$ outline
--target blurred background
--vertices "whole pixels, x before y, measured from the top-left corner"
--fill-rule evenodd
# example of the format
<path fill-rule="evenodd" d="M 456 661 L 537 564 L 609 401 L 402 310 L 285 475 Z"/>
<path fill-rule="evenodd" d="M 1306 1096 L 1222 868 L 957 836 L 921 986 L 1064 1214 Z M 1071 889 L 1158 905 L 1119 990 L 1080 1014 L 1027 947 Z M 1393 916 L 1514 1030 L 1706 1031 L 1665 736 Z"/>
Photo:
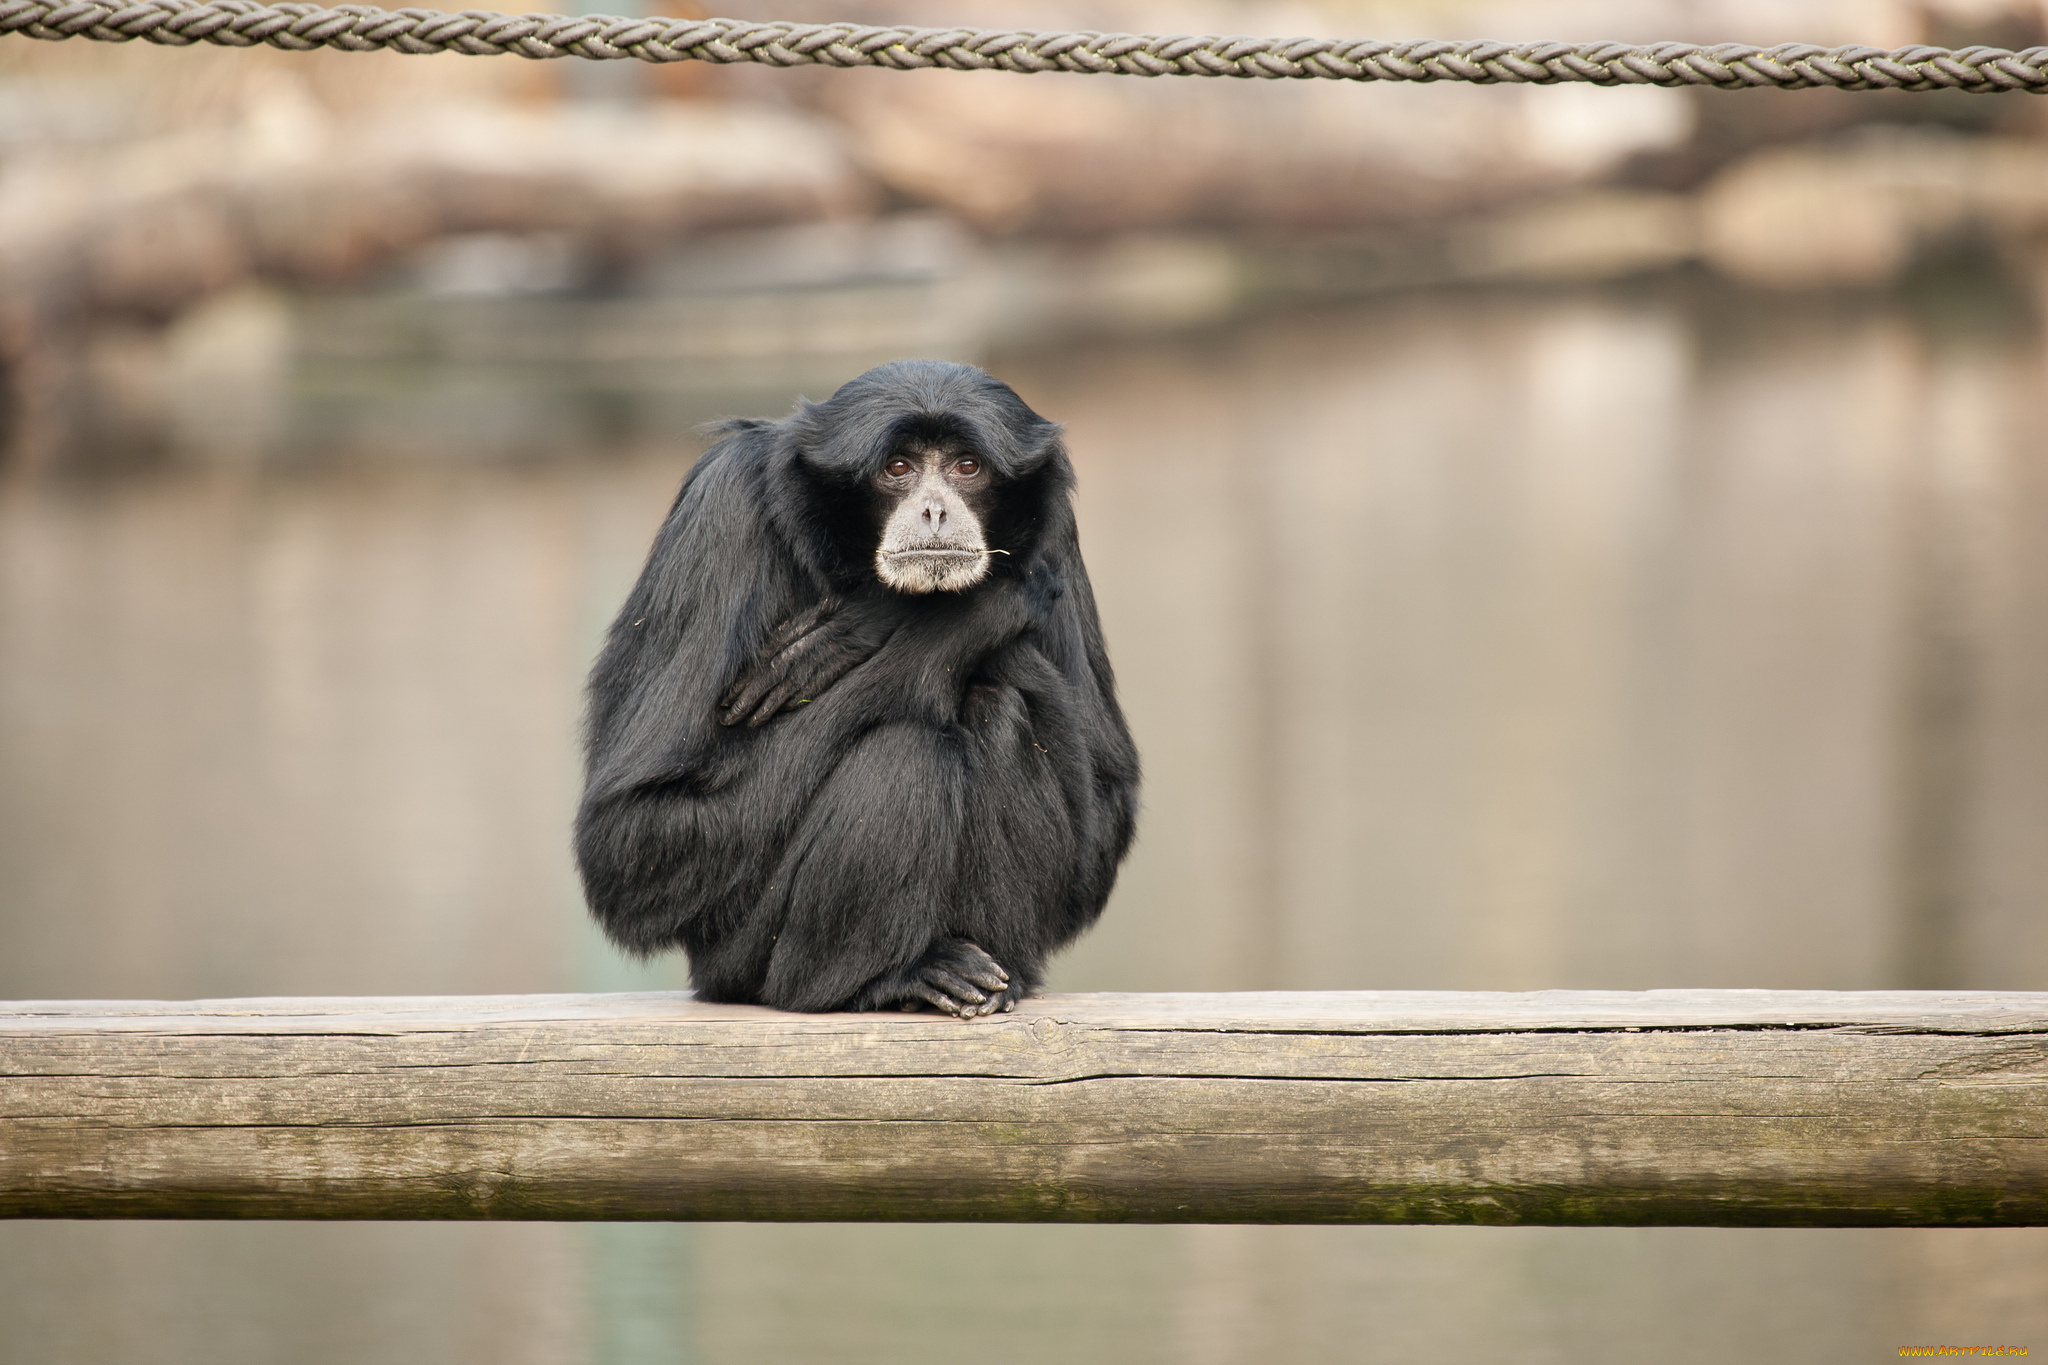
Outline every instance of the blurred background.
<path fill-rule="evenodd" d="M 0 42 L 0 998 L 602 990 L 684 985 L 682 962 L 630 965 L 587 926 L 567 852 L 582 674 L 712 416 L 781 413 L 887 357 L 928 354 L 983 363 L 1070 430 L 1085 547 L 1149 779 L 1141 836 L 1102 926 L 1055 965 L 1055 989 L 1720 987 L 2048 989 L 2048 351 L 2048 101 L 2010 96 L 1360 86 L 705 68 Z M 2048 1236 L 2041 1231 L 80 1224 L 0 1225 L 0 1359 L 81 1362 L 1117 1360 L 1862 1361 L 1937 1342 L 2048 1345 Z M 1543 0 L 765 3 L 720 5 L 734 17 L 1274 34 L 2031 46 L 2048 40 L 2038 0 Z"/>

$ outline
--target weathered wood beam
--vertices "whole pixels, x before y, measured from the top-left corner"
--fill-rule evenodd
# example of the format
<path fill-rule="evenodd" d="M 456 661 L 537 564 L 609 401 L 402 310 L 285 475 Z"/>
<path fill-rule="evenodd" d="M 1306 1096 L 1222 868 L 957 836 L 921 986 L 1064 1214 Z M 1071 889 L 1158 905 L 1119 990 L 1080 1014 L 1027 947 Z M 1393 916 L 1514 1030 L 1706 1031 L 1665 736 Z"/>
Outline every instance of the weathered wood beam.
<path fill-rule="evenodd" d="M 2048 994 L 1666 991 L 1049 996 L 997 1020 L 965 1024 L 933 1015 L 805 1016 L 699 1003 L 681 994 L 0 1005 L 0 1215 L 18 1217 L 1139 1221 L 1775 1225 L 2004 1225 L 2048 1223 Z"/>

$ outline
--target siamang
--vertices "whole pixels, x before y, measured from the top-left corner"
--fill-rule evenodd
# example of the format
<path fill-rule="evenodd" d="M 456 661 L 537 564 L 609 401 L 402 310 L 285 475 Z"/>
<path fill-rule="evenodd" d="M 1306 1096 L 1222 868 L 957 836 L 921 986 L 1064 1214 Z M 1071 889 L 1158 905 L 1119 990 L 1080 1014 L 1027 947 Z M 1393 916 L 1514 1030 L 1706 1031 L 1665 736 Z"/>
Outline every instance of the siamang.
<path fill-rule="evenodd" d="M 700 998 L 808 1011 L 934 1008 L 967 1019 L 1009 1009 L 1041 985 L 1046 957 L 1098 918 L 1133 834 L 1139 761 L 1120 709 L 1070 504 L 1073 474 L 1059 428 L 978 368 L 927 361 L 884 364 L 782 421 L 734 420 L 690 472 L 603 647 L 589 684 L 586 788 L 576 823 L 576 854 L 590 908 L 614 943 L 643 955 L 681 945 Z"/>

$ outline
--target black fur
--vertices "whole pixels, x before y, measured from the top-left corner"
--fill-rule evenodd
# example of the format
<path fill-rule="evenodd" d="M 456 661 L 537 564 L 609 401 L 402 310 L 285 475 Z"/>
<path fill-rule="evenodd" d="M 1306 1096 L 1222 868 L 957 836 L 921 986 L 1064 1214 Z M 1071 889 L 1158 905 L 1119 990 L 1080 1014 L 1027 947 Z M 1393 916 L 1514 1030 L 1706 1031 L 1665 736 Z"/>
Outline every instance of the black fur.
<path fill-rule="evenodd" d="M 700 996 L 805 1011 L 910 1005 L 918 973 L 971 972 L 975 944 L 1008 972 L 1007 1004 L 1041 984 L 1046 957 L 1098 918 L 1134 830 L 1138 759 L 1122 717 L 1070 506 L 1073 473 L 1058 430 L 997 380 L 971 367 L 912 360 L 881 366 L 783 421 L 738 420 L 690 472 L 592 672 L 589 695 L 586 788 L 576 826 L 577 857 L 590 907 L 614 943 L 642 954 L 683 946 Z M 872 564 L 879 532 L 871 488 L 889 453 L 908 440 L 949 440 L 981 458 L 993 480 L 989 576 L 965 591 L 903 596 L 880 583 Z M 771 667 L 791 677 L 789 708 L 760 726 L 736 725 L 720 704 Z M 802 651 L 789 640 L 816 627 Z"/>

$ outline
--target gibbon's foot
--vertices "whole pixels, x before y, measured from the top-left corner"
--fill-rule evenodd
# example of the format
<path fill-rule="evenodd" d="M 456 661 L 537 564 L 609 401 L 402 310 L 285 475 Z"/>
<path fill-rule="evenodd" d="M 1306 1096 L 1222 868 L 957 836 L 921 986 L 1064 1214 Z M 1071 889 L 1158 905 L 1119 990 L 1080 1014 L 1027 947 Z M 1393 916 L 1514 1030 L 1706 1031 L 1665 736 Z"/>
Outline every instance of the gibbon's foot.
<path fill-rule="evenodd" d="M 1013 980 L 1008 972 L 980 947 L 962 938 L 942 939 L 904 973 L 892 995 L 906 1013 L 929 1006 L 964 1020 L 1012 1009 L 1023 994 L 1022 980 Z"/>
<path fill-rule="evenodd" d="M 1027 984 L 1020 978 L 1013 978 L 1002 991 L 992 995 L 979 1011 L 983 1015 L 1011 1012 L 1030 993 Z"/>
<path fill-rule="evenodd" d="M 1010 1012 L 1029 994 L 1022 981 L 1013 981 L 999 991 L 993 992 L 979 1005 L 967 1005 L 957 1008 L 950 1005 L 939 1005 L 940 1009 L 965 1021 L 976 1019 L 1000 1012 Z M 926 1008 L 927 1001 L 920 999 L 907 999 L 899 1006 L 903 1012 L 918 1012 Z"/>

